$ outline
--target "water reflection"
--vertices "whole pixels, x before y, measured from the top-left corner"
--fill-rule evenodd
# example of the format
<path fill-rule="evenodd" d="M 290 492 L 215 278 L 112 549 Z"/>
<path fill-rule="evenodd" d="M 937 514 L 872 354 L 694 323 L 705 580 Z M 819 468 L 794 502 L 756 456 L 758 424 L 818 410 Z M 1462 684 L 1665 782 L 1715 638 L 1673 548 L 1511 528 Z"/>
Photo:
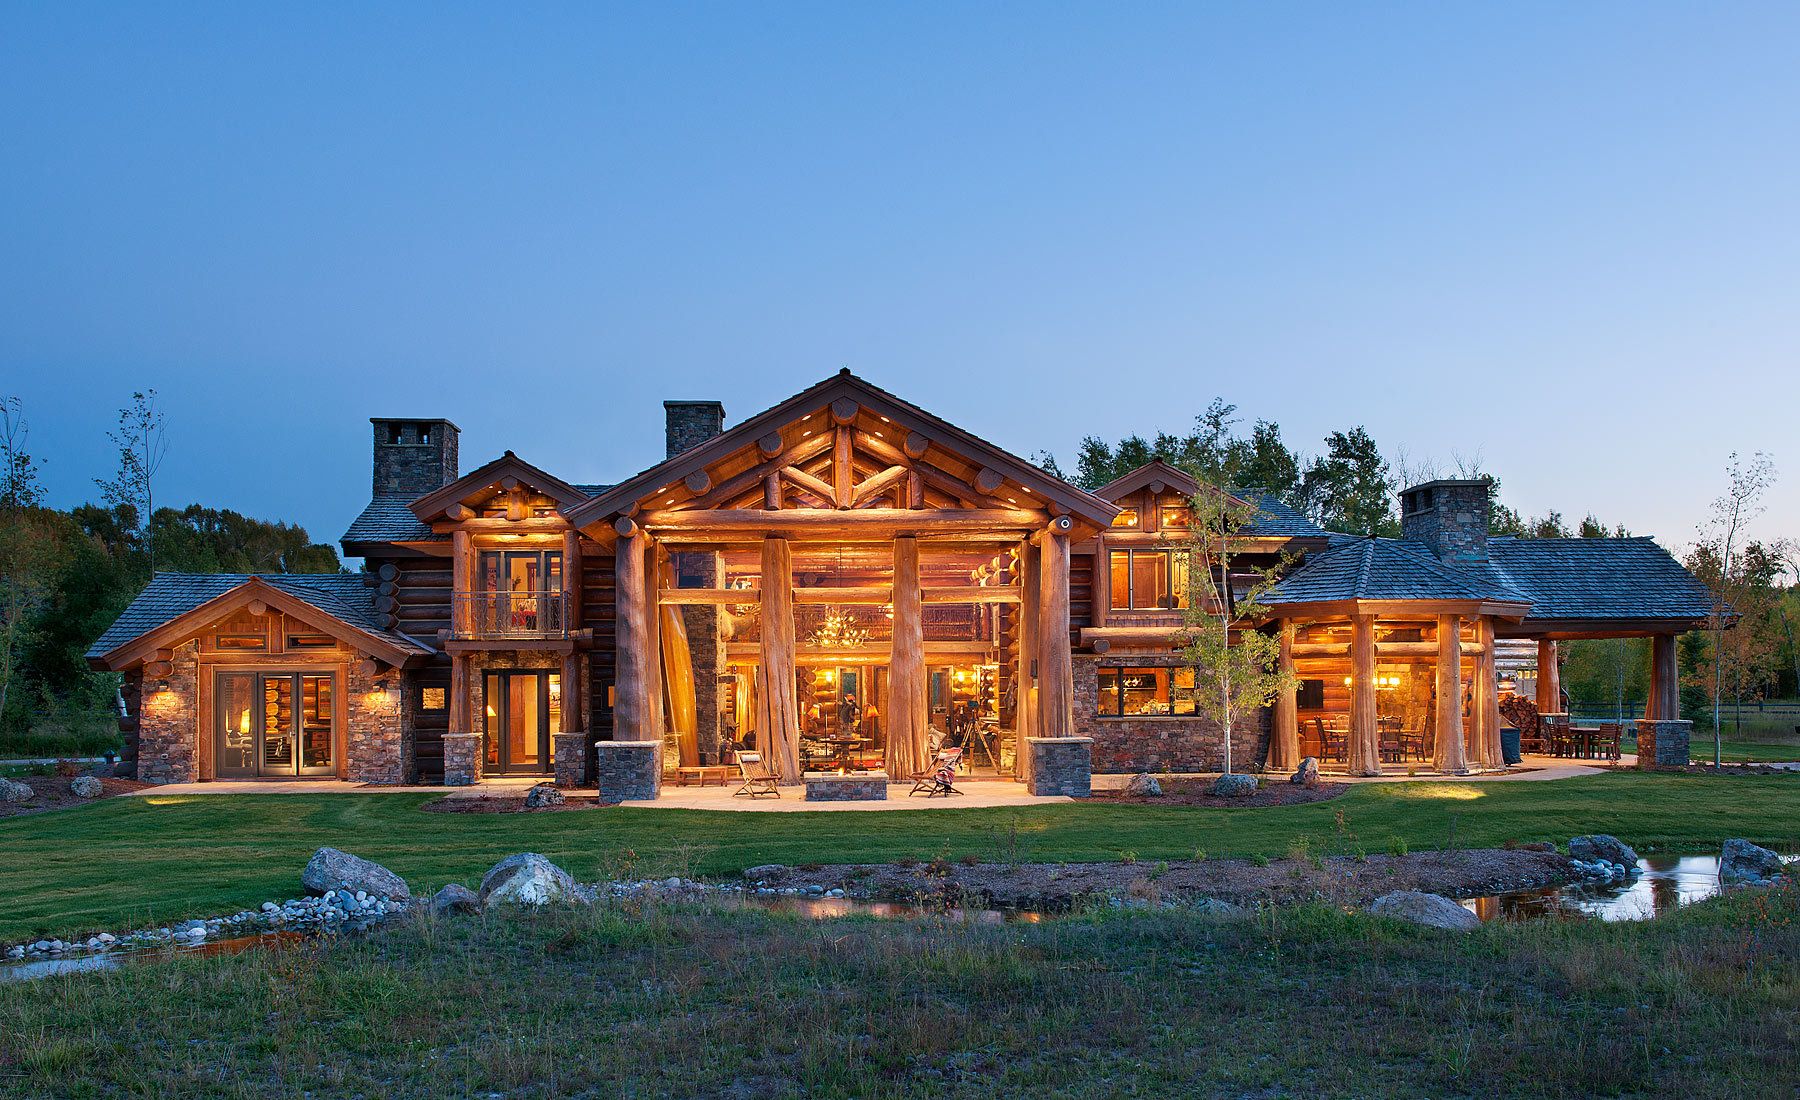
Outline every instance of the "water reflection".
<path fill-rule="evenodd" d="M 1463 904 L 1483 920 L 1524 920 L 1587 917 L 1608 921 L 1646 920 L 1718 894 L 1718 856 L 1652 856 L 1638 859 L 1639 875 L 1628 883 L 1608 885 L 1576 884 L 1554 889 L 1520 891 L 1464 900 Z"/>
<path fill-rule="evenodd" d="M 793 913 L 811 919 L 830 919 L 849 916 L 865 916 L 887 919 L 911 919 L 934 917 L 962 923 L 993 925 L 1008 923 L 1037 923 L 1044 919 L 1044 913 L 1028 910 L 968 909 L 958 907 L 932 907 L 911 903 L 797 896 L 749 896 L 741 900 L 760 908 Z"/>

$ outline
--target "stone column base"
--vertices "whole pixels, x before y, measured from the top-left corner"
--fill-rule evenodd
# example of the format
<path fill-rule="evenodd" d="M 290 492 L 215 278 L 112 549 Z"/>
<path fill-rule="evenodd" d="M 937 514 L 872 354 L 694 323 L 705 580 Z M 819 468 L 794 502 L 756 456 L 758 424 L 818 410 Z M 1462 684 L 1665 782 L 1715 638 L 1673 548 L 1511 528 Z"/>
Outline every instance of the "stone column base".
<path fill-rule="evenodd" d="M 587 774 L 589 735 L 584 731 L 575 731 L 552 734 L 555 778 L 555 784 L 560 788 L 580 787 L 585 783 Z"/>
<path fill-rule="evenodd" d="M 463 786 L 474 785 L 480 781 L 480 768 L 482 735 L 470 733 L 446 733 L 443 737 L 444 785 L 449 786 Z"/>
<path fill-rule="evenodd" d="M 1664 767 L 1685 767 L 1689 764 L 1692 722 L 1685 720 L 1640 719 L 1635 722 L 1637 733 L 1637 766 L 1641 768 Z"/>
<path fill-rule="evenodd" d="M 659 797 L 662 773 L 661 760 L 663 744 L 659 741 L 598 741 L 593 743 L 595 751 L 597 788 L 600 802 L 611 803 L 632 800 L 653 800 Z"/>
<path fill-rule="evenodd" d="M 1033 796 L 1060 795 L 1081 798 L 1091 797 L 1092 751 L 1093 739 L 1085 737 L 1026 738 L 1027 750 L 1030 755 L 1029 790 Z"/>

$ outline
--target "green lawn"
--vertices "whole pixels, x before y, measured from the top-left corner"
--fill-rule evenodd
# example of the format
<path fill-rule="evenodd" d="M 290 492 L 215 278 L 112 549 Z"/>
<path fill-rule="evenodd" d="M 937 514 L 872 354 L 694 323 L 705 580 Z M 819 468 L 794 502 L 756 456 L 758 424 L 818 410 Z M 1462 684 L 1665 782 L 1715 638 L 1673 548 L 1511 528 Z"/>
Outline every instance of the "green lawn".
<path fill-rule="evenodd" d="M 1063 804 L 1015 809 L 943 809 L 857 813 L 738 813 L 613 807 L 530 815 L 469 815 L 420 812 L 433 795 L 151 796 L 109 799 L 89 806 L 0 820 L 0 943 L 35 935 L 111 930 L 227 911 L 299 893 L 298 871 L 316 846 L 333 845 L 388 864 L 420 890 L 456 880 L 472 885 L 499 858 L 522 849 L 543 852 L 586 880 L 630 872 L 729 874 L 760 862 L 839 862 L 970 854 L 988 860 L 1095 861 L 1132 853 L 1144 859 L 1284 854 L 1295 838 L 1306 837 L 1316 849 L 1384 851 L 1402 842 L 1411 850 L 1535 840 L 1562 841 L 1582 831 L 1611 831 L 1642 849 L 1712 850 L 1724 837 L 1739 836 L 1791 850 L 1800 840 L 1800 776 L 1725 777 L 1623 773 L 1551 782 L 1367 784 L 1326 803 L 1246 810 L 1110 804 Z"/>
<path fill-rule="evenodd" d="M 370 936 L 232 956 L 193 957 L 0 986 L 0 1091 L 33 1096 L 323 1097 L 560 1096 L 860 1097 L 1002 1100 L 1012 1097 L 1672 1097 L 1729 1100 L 1793 1095 L 1800 1057 L 1800 891 L 1790 888 L 1718 898 L 1654 921 L 1619 926 L 1585 921 L 1491 924 L 1461 937 L 1313 906 L 1266 911 L 1247 923 L 1217 923 L 1176 911 L 1091 915 L 1004 927 L 858 918 L 815 921 L 754 910 L 621 904 L 404 923 Z"/>

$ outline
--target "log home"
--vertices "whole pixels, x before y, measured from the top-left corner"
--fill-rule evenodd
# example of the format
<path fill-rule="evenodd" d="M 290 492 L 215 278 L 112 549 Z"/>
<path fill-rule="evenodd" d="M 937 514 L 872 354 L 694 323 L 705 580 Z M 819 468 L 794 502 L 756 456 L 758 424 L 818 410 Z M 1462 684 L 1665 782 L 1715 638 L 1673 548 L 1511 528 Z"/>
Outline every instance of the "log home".
<path fill-rule="evenodd" d="M 1085 793 L 1087 772 L 1218 771 L 1225 735 L 1201 709 L 1178 647 L 1188 589 L 1182 540 L 1196 483 L 1183 471 L 1156 461 L 1092 493 L 1084 491 L 845 371 L 727 429 L 719 402 L 666 401 L 667 453 L 654 466 L 611 485 L 571 484 L 509 452 L 463 475 L 456 426 L 445 419 L 374 419 L 372 499 L 341 539 L 360 575 L 159 575 L 89 651 L 93 667 L 123 672 L 128 763 L 147 781 L 327 777 L 370 783 L 469 784 L 507 775 L 606 788 L 608 750 L 633 750 L 653 775 L 704 779 L 746 748 L 758 748 L 787 785 L 824 771 L 901 779 L 924 769 L 946 738 L 961 746 L 965 770 L 1027 782 L 1035 793 Z M 1558 713 L 1556 642 L 1572 637 L 1654 637 L 1648 736 L 1671 747 L 1677 735 L 1673 638 L 1707 619 L 1707 592 L 1650 539 L 1524 540 L 1488 537 L 1488 484 L 1440 480 L 1405 491 L 1401 540 L 1325 532 L 1267 492 L 1234 489 L 1258 514 L 1232 538 L 1239 562 L 1285 568 L 1268 620 L 1241 625 L 1274 633 L 1301 686 L 1232 731 L 1232 760 L 1288 771 L 1306 754 L 1354 775 L 1401 767 L 1455 774 L 1502 766 L 1496 654 L 1504 644 L 1537 643 L 1539 711 Z"/>

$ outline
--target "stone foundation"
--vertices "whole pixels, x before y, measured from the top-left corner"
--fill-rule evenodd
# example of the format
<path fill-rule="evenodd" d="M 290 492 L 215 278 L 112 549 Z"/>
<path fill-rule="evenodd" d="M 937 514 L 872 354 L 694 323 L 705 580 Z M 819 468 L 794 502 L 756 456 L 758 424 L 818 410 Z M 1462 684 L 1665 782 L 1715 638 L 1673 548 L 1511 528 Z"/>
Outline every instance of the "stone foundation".
<path fill-rule="evenodd" d="M 346 696 L 346 777 L 353 782 L 388 785 L 405 783 L 411 753 L 410 728 L 405 721 L 400 701 L 400 671 L 391 669 L 384 680 L 362 672 L 359 661 L 349 666 Z"/>
<path fill-rule="evenodd" d="M 1661 720 L 1641 719 L 1636 721 L 1638 768 L 1665 767 L 1685 767 L 1689 764 L 1692 722 L 1684 720 Z"/>
<path fill-rule="evenodd" d="M 1105 657 L 1076 653 L 1073 660 L 1074 732 L 1093 739 L 1092 772 L 1103 774 L 1124 774 L 1172 772 L 1220 772 L 1224 770 L 1224 739 L 1218 723 L 1207 716 L 1169 716 L 1103 717 L 1098 715 L 1098 671 L 1100 667 L 1181 667 L 1182 661 L 1166 655 L 1109 655 Z M 1232 741 L 1231 770 L 1242 771 L 1265 761 L 1271 725 L 1270 711 L 1264 708 L 1239 717 Z"/>
<path fill-rule="evenodd" d="M 198 643 L 190 641 L 173 651 L 171 675 L 162 679 L 144 678 L 139 719 L 138 776 L 144 782 L 159 784 L 194 782 L 200 778 L 197 755 L 198 725 L 196 713 L 198 672 Z"/>
<path fill-rule="evenodd" d="M 1086 737 L 1064 737 L 1060 738 L 1026 738 L 1027 750 L 1030 754 L 1029 789 L 1033 796 L 1060 795 L 1081 798 L 1091 797 L 1091 787 L 1093 739 Z"/>
<path fill-rule="evenodd" d="M 448 733 L 443 736 L 444 772 L 444 786 L 468 786 L 479 782 L 481 760 L 482 734 Z"/>
<path fill-rule="evenodd" d="M 585 783 L 587 771 L 589 735 L 584 731 L 552 733 L 555 780 L 557 787 L 565 788 L 580 787 Z"/>
<path fill-rule="evenodd" d="M 844 775 L 836 774 L 818 774 L 805 776 L 805 801 L 841 801 L 886 800 L 888 796 L 888 775 L 884 770 L 866 773 Z"/>
<path fill-rule="evenodd" d="M 599 800 L 604 803 L 655 799 L 660 795 L 662 742 L 658 741 L 599 741 L 594 743 L 596 758 L 596 775 Z"/>

